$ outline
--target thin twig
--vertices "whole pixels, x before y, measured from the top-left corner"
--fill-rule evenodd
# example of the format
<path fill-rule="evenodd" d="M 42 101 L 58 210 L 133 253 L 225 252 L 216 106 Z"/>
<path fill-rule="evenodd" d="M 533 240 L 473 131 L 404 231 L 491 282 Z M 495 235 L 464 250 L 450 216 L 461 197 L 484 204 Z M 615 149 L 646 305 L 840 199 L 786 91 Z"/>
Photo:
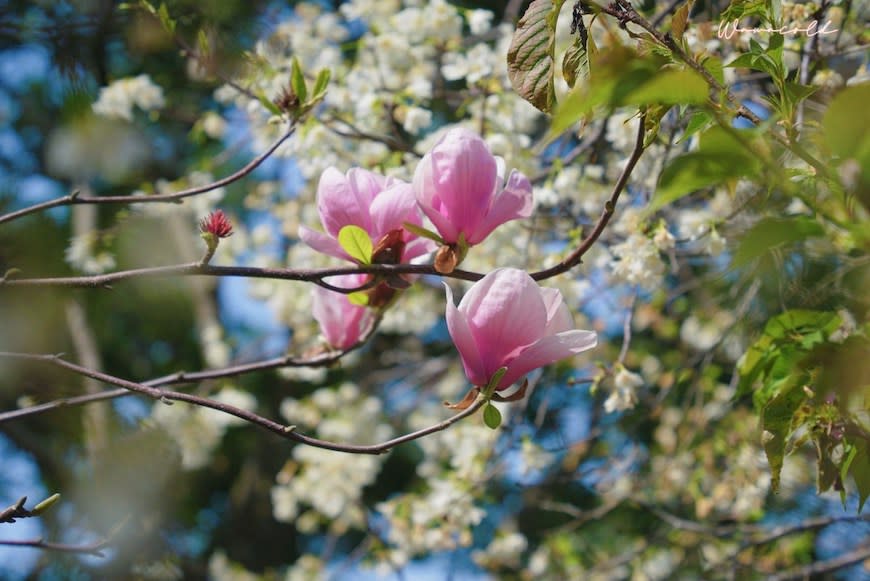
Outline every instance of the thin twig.
<path fill-rule="evenodd" d="M 29 547 L 58 552 L 83 554 L 87 554 L 99 557 L 106 557 L 103 551 L 110 543 L 110 539 L 102 539 L 89 544 L 79 545 L 49 542 L 40 539 L 22 540 L 0 540 L 0 545 L 6 546 L 25 547 Z"/>
<path fill-rule="evenodd" d="M 870 542 L 866 542 L 851 551 L 834 558 L 809 564 L 804 566 L 798 567 L 777 575 L 768 576 L 768 581 L 789 581 L 814 578 L 818 575 L 835 571 L 861 562 L 870 559 Z"/>
<path fill-rule="evenodd" d="M 182 264 L 143 268 L 89 276 L 22 279 L 9 278 L 0 279 L 0 286 L 41 286 L 85 288 L 109 287 L 113 283 L 135 278 L 178 276 L 228 276 L 311 282 L 332 291 L 347 294 L 367 289 L 373 282 L 354 288 L 342 288 L 326 283 L 324 279 L 335 276 L 350 274 L 396 275 L 401 274 L 426 274 L 454 278 L 473 282 L 483 278 L 483 274 L 457 269 L 448 274 L 439 273 L 432 265 L 400 264 L 395 265 L 383 264 L 375 264 L 364 266 L 348 266 L 318 269 L 289 269 L 258 267 L 226 266 L 215 266 L 198 261 Z"/>
<path fill-rule="evenodd" d="M 182 384 L 229 377 L 234 377 L 253 372 L 290 367 L 326 367 L 333 364 L 349 353 L 362 347 L 377 329 L 379 321 L 375 321 L 369 330 L 353 345 L 341 351 L 329 351 L 306 357 L 297 357 L 290 355 L 277 357 L 259 361 L 194 372 L 181 371 L 142 382 L 143 386 L 154 387 Z M 131 391 L 125 388 L 119 388 L 98 393 L 59 399 L 16 410 L 0 413 L 0 423 L 38 414 L 55 409 L 84 405 L 99 401 L 134 395 Z"/>
<path fill-rule="evenodd" d="M 644 150 L 645 122 L 645 116 L 641 115 L 635 144 L 634 148 L 615 185 L 610 197 L 605 203 L 604 209 L 598 221 L 592 231 L 569 256 L 557 264 L 550 268 L 531 273 L 532 278 L 536 280 L 544 280 L 565 272 L 581 263 L 583 257 L 595 243 L 606 227 L 615 211 L 616 204 L 620 195 L 625 188 L 632 172 Z"/>
<path fill-rule="evenodd" d="M 77 192 L 73 192 L 67 195 L 0 216 L 0 224 L 14 220 L 30 214 L 61 206 L 80 204 L 154 203 L 179 202 L 184 198 L 212 191 L 230 184 L 248 175 L 276 151 L 295 131 L 296 126 L 294 122 L 282 136 L 277 139 L 270 147 L 239 170 L 228 176 L 211 183 L 168 194 L 141 195 L 97 196 L 82 196 Z"/>
<path fill-rule="evenodd" d="M 66 361 L 56 355 L 6 352 L 0 352 L 0 357 L 46 362 L 79 374 L 105 383 L 119 386 L 141 395 L 163 401 L 181 401 L 222 412 L 239 418 L 269 431 L 285 439 L 319 448 L 348 453 L 379 455 L 401 444 L 413 441 L 444 429 L 478 411 L 485 404 L 485 398 L 481 395 L 465 410 L 441 422 L 378 444 L 364 445 L 337 443 L 319 439 L 297 432 L 294 426 L 287 426 L 244 409 L 205 397 L 153 387 L 92 370 Z"/>

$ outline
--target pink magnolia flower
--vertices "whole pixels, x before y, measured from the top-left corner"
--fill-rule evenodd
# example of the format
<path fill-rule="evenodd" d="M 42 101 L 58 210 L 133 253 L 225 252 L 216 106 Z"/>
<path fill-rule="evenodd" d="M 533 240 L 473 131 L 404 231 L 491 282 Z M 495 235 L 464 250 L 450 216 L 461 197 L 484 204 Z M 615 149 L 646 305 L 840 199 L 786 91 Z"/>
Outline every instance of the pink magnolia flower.
<path fill-rule="evenodd" d="M 468 246 L 480 243 L 498 226 L 510 220 L 529 217 L 533 209 L 532 187 L 526 176 L 516 170 L 512 170 L 505 185 L 504 174 L 504 160 L 493 156 L 484 140 L 472 131 L 462 128 L 451 130 L 425 155 L 416 168 L 413 184 L 418 204 L 446 243 L 455 245 L 462 233 Z"/>
<path fill-rule="evenodd" d="M 326 254 L 347 260 L 354 260 L 342 249 L 336 237 L 344 226 L 354 225 L 366 230 L 376 248 L 381 240 L 400 229 L 404 248 L 397 262 L 407 262 L 430 251 L 432 243 L 401 228 L 404 222 L 421 225 L 421 217 L 416 203 L 411 185 L 396 179 L 384 176 L 359 168 L 352 168 L 345 175 L 331 166 L 322 173 L 318 186 L 317 195 L 317 205 L 325 233 L 302 226 L 298 229 L 300 239 L 312 248 Z"/>
<path fill-rule="evenodd" d="M 476 386 L 486 386 L 495 372 L 503 366 L 508 369 L 495 389 L 503 390 L 531 371 L 592 348 L 598 343 L 595 332 L 574 329 L 571 316 L 559 290 L 540 287 L 525 271 L 509 268 L 501 268 L 493 271 L 474 284 L 456 308 L 448 286 L 446 315 L 449 332 L 460 354 L 467 377 Z"/>
<path fill-rule="evenodd" d="M 315 285 L 312 291 L 312 313 L 319 325 L 322 333 L 328 344 L 335 349 L 344 350 L 356 344 L 365 333 L 369 331 L 374 321 L 374 313 L 368 308 L 350 303 L 347 294 L 338 293 Z M 363 285 L 368 277 L 364 275 L 344 275 L 329 278 L 328 282 L 334 286 L 342 288 L 356 288 Z"/>

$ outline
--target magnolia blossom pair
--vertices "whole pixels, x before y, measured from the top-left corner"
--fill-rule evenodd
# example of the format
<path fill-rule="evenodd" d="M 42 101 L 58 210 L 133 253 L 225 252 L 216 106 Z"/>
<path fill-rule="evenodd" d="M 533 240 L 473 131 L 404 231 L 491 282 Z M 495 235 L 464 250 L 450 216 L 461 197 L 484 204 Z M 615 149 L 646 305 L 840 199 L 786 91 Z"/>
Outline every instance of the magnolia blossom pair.
<path fill-rule="evenodd" d="M 403 250 L 394 258 L 396 262 L 408 262 L 434 249 L 432 242 L 405 228 L 405 224 L 422 228 L 421 210 L 434 225 L 442 244 L 446 246 L 461 245 L 460 259 L 468 247 L 480 243 L 499 225 L 514 219 L 529 217 L 534 206 L 531 182 L 521 173 L 513 169 L 505 182 L 503 159 L 494 157 L 481 137 L 466 129 L 456 128 L 448 132 L 423 158 L 416 169 L 412 185 L 394 178 L 387 178 L 361 168 L 353 168 L 343 175 L 333 167 L 322 173 L 317 192 L 317 202 L 324 233 L 302 226 L 299 231 L 300 239 L 316 250 L 346 260 L 354 260 L 339 243 L 339 234 L 345 226 L 358 226 L 369 235 L 375 249 L 382 241 L 400 231 Z"/>
<path fill-rule="evenodd" d="M 598 343 L 595 332 L 574 329 L 571 316 L 559 290 L 540 287 L 525 271 L 501 267 L 474 284 L 456 307 L 450 287 L 446 287 L 447 299 L 446 316 L 449 332 L 460 354 L 465 372 L 470 382 L 477 387 L 485 387 L 500 368 L 507 368 L 495 390 L 504 390 L 531 371 L 592 348 Z M 329 344 L 336 349 L 346 349 L 356 344 L 371 327 L 373 320 L 372 310 L 350 303 L 347 296 L 317 287 L 314 292 L 314 313 Z M 356 275 L 336 277 L 336 284 L 346 288 L 356 288 L 364 280 Z"/>
<path fill-rule="evenodd" d="M 361 262 L 359 251 L 353 257 L 340 241 L 342 230 L 351 225 L 363 230 L 370 237 L 371 257 L 363 256 L 373 263 L 405 263 L 432 251 L 432 241 L 418 235 L 423 233 L 421 211 L 432 223 L 439 234 L 430 236 L 442 243 L 435 260 L 438 271 L 450 271 L 461 261 L 469 247 L 481 243 L 496 227 L 508 221 L 530 216 L 533 207 L 532 186 L 524 175 L 513 169 L 505 182 L 504 161 L 492 155 L 484 141 L 471 131 L 459 128 L 449 131 L 420 161 L 411 184 L 354 167 L 344 175 L 331 167 L 322 174 L 316 198 L 325 233 L 300 227 L 300 239 L 318 251 L 347 260 Z M 530 371 L 594 347 L 598 341 L 594 332 L 574 330 L 569 310 L 558 290 L 541 288 L 527 273 L 516 269 L 497 269 L 473 285 L 456 307 L 448 286 L 446 315 L 449 331 L 460 353 L 466 374 L 475 387 L 487 386 L 497 371 L 507 368 L 494 390 L 506 389 Z M 335 349 L 346 349 L 358 343 L 374 322 L 372 310 L 349 300 L 347 295 L 319 288 L 314 289 L 314 314 L 328 343 Z M 359 288 L 366 280 L 366 275 L 354 275 L 332 284 L 346 288 Z"/>

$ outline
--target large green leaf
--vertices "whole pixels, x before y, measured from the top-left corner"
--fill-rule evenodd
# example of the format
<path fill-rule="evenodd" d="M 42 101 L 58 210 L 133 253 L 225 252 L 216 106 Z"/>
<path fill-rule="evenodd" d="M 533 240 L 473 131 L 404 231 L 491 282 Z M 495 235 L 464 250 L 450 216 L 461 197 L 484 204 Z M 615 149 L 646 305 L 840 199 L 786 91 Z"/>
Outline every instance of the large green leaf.
<path fill-rule="evenodd" d="M 848 159 L 856 159 L 861 165 L 862 173 L 866 176 L 870 175 L 870 131 L 866 130 L 870 122 L 870 110 L 868 106 L 870 102 L 870 84 L 865 83 L 843 89 L 832 101 L 824 115 L 823 122 L 826 143 L 832 152 L 843 160 Z"/>
<path fill-rule="evenodd" d="M 807 396 L 802 387 L 799 375 L 793 375 L 783 381 L 778 394 L 763 408 L 761 420 L 762 429 L 769 433 L 765 439 L 764 447 L 771 470 L 771 487 L 775 492 L 778 487 L 787 442 L 792 430 L 792 423 L 795 414 L 805 400 Z"/>
<path fill-rule="evenodd" d="M 657 73 L 621 99 L 621 104 L 627 105 L 632 104 L 701 104 L 707 101 L 710 89 L 702 77 L 689 69 L 669 69 Z"/>
<path fill-rule="evenodd" d="M 731 263 L 736 267 L 744 266 L 774 249 L 810 238 L 824 235 L 824 230 L 816 220 L 806 216 L 797 216 L 793 218 L 766 218 L 761 220 L 744 233 L 740 240 Z"/>
<path fill-rule="evenodd" d="M 865 502 L 870 495 L 870 443 L 865 439 L 856 438 L 854 445 L 856 449 L 856 453 L 850 467 L 850 471 L 855 481 L 857 487 L 859 498 L 858 512 L 862 510 Z"/>
<path fill-rule="evenodd" d="M 724 153 L 697 151 L 679 156 L 673 159 L 663 171 L 657 188 L 650 205 L 650 211 L 654 211 L 683 197 L 698 190 L 720 184 L 732 178 L 740 177 L 745 174 L 744 162 L 746 157 L 739 152 Z"/>
<path fill-rule="evenodd" d="M 560 9 L 565 0 L 533 0 L 518 24 L 510 45 L 507 57 L 509 78 L 514 89 L 518 94 L 542 111 L 550 112 L 555 104 L 554 77 L 556 23 Z"/>
<path fill-rule="evenodd" d="M 700 135 L 699 150 L 684 154 L 673 159 L 663 171 L 657 188 L 650 203 L 648 211 L 652 212 L 695 191 L 724 183 L 730 179 L 757 174 L 760 169 L 760 162 L 748 149 L 741 139 L 749 140 L 753 137 L 750 131 L 739 133 L 735 130 L 725 130 L 715 125 Z"/>

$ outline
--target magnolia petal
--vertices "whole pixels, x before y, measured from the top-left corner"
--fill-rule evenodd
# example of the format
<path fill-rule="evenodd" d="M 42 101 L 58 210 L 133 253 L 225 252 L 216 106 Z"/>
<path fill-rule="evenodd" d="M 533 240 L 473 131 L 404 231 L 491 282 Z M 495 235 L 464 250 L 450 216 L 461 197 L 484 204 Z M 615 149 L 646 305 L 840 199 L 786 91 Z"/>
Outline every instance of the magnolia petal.
<path fill-rule="evenodd" d="M 446 319 L 450 335 L 460 355 L 466 375 L 474 385 L 485 385 L 488 380 L 487 370 L 484 366 L 477 344 L 463 312 L 455 307 L 452 291 L 445 282 L 447 304 L 446 311 Z"/>
<path fill-rule="evenodd" d="M 416 168 L 413 181 L 415 196 L 419 207 L 430 220 L 441 237 L 448 243 L 456 243 L 459 233 L 447 215 L 442 214 L 442 205 L 435 189 L 431 165 L 428 158 L 424 157 Z"/>
<path fill-rule="evenodd" d="M 496 187 L 497 171 L 497 164 L 485 142 L 473 132 L 461 128 L 449 131 L 431 151 L 432 176 L 438 195 L 450 218 L 459 225 L 458 230 L 467 232 L 476 228 L 485 215 Z"/>
<path fill-rule="evenodd" d="M 573 329 L 573 320 L 570 312 L 567 306 L 564 302 L 561 292 L 557 289 L 551 288 L 541 288 L 542 297 L 547 309 L 547 316 L 548 322 L 545 330 L 544 335 L 552 335 L 561 332 Z"/>
<path fill-rule="evenodd" d="M 543 336 L 547 320 L 547 311 L 538 286 L 530 276 L 522 270 L 510 268 L 501 268 L 493 271 L 476 283 L 462 299 L 459 308 L 465 315 L 474 336 L 486 370 L 492 372 L 500 367 L 520 350 L 532 344 Z"/>
<path fill-rule="evenodd" d="M 373 239 L 379 238 L 390 230 L 401 229 L 404 222 L 419 223 L 419 216 L 412 186 L 401 182 L 395 184 L 375 197 L 371 204 L 370 209 L 372 228 L 370 232 Z"/>
<path fill-rule="evenodd" d="M 313 230 L 305 226 L 300 226 L 298 232 L 299 239 L 313 249 L 319 252 L 345 260 L 352 260 L 350 256 L 343 250 L 336 239 L 324 233 Z"/>
<path fill-rule="evenodd" d="M 591 331 L 579 330 L 572 330 L 545 337 L 524 350 L 512 361 L 508 365 L 508 370 L 496 389 L 505 389 L 532 370 L 545 366 L 595 347 L 597 343 L 597 334 Z"/>
<path fill-rule="evenodd" d="M 476 230 L 470 235 L 468 240 L 470 244 L 476 244 L 483 240 L 498 226 L 512 220 L 529 217 L 532 212 L 534 203 L 531 183 L 524 175 L 516 170 L 512 170 L 505 189 L 494 196 L 490 209 Z"/>
<path fill-rule="evenodd" d="M 342 227 L 349 225 L 355 225 L 369 231 L 371 224 L 369 213 L 370 197 L 367 192 L 361 192 L 358 186 L 372 184 L 371 180 L 364 180 L 355 170 L 350 170 L 346 176 L 331 166 L 325 170 L 321 176 L 317 190 L 317 206 L 324 228 L 328 234 L 336 238 Z M 355 177 L 352 181 L 349 176 Z"/>

